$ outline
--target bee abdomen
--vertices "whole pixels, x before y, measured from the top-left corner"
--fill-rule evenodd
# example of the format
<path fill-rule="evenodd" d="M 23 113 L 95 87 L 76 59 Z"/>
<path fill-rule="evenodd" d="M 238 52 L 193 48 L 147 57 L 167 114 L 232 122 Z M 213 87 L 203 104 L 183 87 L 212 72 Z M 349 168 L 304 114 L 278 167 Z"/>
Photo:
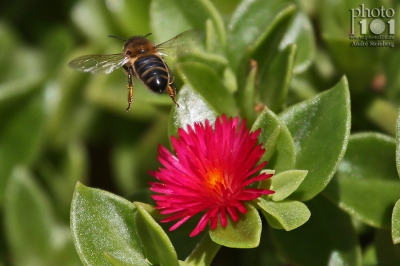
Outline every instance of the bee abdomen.
<path fill-rule="evenodd" d="M 158 93 L 162 93 L 167 87 L 169 83 L 169 74 L 167 69 L 164 63 L 161 58 L 155 55 L 148 55 L 146 56 L 142 56 L 136 59 L 134 63 L 134 66 L 138 77 L 147 87 L 153 91 Z"/>

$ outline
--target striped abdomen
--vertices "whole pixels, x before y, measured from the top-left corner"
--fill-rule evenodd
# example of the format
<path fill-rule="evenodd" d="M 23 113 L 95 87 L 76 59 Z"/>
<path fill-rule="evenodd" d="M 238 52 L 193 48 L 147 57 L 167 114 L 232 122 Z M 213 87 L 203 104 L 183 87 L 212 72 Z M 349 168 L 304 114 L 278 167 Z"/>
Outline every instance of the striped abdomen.
<path fill-rule="evenodd" d="M 134 68 L 138 79 L 139 79 L 150 89 L 155 92 L 160 93 L 164 92 L 169 84 L 169 73 L 166 65 L 163 60 L 159 57 L 155 55 L 147 55 L 145 56 L 141 56 L 136 59 L 134 63 Z"/>

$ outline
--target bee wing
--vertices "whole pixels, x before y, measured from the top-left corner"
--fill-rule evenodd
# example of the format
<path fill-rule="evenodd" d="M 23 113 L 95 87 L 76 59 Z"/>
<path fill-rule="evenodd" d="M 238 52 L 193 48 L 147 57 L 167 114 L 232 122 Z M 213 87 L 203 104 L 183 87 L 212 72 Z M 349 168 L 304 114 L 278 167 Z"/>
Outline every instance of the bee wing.
<path fill-rule="evenodd" d="M 108 74 L 127 63 L 128 59 L 123 52 L 118 54 L 100 55 L 86 55 L 78 57 L 72 60 L 68 65 L 71 68 L 79 71 L 86 72 L 91 72 L 95 74 L 103 73 Z"/>
<path fill-rule="evenodd" d="M 178 50 L 185 52 L 191 44 L 193 44 L 197 43 L 201 39 L 201 35 L 197 31 L 193 30 L 187 30 L 164 42 L 157 45 L 156 46 L 157 50 L 163 55 L 175 56 Z"/>

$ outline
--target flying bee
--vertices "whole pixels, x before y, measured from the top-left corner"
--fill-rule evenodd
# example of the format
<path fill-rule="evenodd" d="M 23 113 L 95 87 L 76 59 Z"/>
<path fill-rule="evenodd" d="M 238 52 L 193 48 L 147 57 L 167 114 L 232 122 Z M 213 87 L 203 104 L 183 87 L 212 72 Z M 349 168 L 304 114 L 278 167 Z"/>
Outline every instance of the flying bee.
<path fill-rule="evenodd" d="M 174 103 L 179 107 L 175 100 L 176 90 L 174 83 L 174 79 L 171 75 L 170 70 L 163 57 L 167 55 L 172 55 L 172 52 L 182 46 L 194 41 L 195 37 L 193 30 L 188 30 L 178 35 L 163 43 L 156 45 L 146 38 L 152 33 L 142 36 L 133 36 L 126 40 L 126 39 L 111 35 L 108 36 L 125 41 L 123 48 L 123 53 L 103 55 L 86 55 L 75 58 L 67 66 L 82 72 L 103 73 L 108 74 L 121 66 L 127 74 L 127 79 L 129 92 L 128 97 L 128 106 L 126 111 L 130 110 L 133 94 L 133 76 L 138 79 L 150 90 L 157 93 L 162 93 L 166 90 Z"/>

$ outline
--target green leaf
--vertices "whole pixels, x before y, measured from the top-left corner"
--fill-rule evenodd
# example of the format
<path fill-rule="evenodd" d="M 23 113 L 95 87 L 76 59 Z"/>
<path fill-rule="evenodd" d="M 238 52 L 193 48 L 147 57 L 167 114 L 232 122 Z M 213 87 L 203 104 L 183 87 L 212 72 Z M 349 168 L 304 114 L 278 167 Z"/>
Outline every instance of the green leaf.
<path fill-rule="evenodd" d="M 221 225 L 220 222 L 215 230 L 209 230 L 209 233 L 212 240 L 218 244 L 228 247 L 235 248 L 253 248 L 258 246 L 260 241 L 261 231 L 262 228 L 261 223 L 261 219 L 256 209 L 250 204 L 246 204 L 247 214 L 239 214 L 239 220 L 236 222 L 232 221 L 229 217 L 227 226 L 224 229 Z"/>
<path fill-rule="evenodd" d="M 396 202 L 399 198 L 400 192 L 400 183 L 397 175 L 395 163 L 392 156 L 395 152 L 395 143 L 394 139 L 381 134 L 373 133 L 360 133 L 360 134 L 351 135 L 346 153 L 335 177 L 327 187 L 323 193 L 336 203 L 343 209 L 358 219 L 372 226 L 379 227 L 389 228 L 391 223 L 391 211 Z"/>
<path fill-rule="evenodd" d="M 217 10 L 209 0 L 192 0 L 194 1 L 176 0 L 167 1 L 159 0 L 155 0 L 151 2 L 150 11 L 151 25 L 157 38 L 160 42 L 166 40 L 183 31 L 190 29 L 204 30 L 206 26 L 206 22 L 209 18 L 213 23 L 219 38 L 220 45 L 224 46 L 226 41 L 226 35 L 223 21 Z"/>
<path fill-rule="evenodd" d="M 400 108 L 399 110 L 396 125 L 396 164 L 398 176 L 400 177 Z"/>
<path fill-rule="evenodd" d="M 82 133 L 92 124 L 93 118 L 93 108 L 83 101 L 84 96 L 87 91 L 82 85 L 87 83 L 88 80 L 92 78 L 95 80 L 99 77 L 107 77 L 107 75 L 94 76 L 88 73 L 82 73 L 66 67 L 68 61 L 63 61 L 60 70 L 56 70 L 57 73 L 45 88 L 44 95 L 54 95 L 54 97 L 46 97 L 45 105 L 47 113 L 46 126 L 46 140 L 52 147 L 56 147 L 61 149 L 65 148 L 75 141 L 82 138 Z M 75 57 L 85 54 L 91 54 L 98 51 L 86 48 L 78 50 L 68 57 L 70 60 Z"/>
<path fill-rule="evenodd" d="M 260 98 L 263 103 L 270 109 L 276 112 L 282 109 L 286 99 L 290 84 L 293 70 L 293 66 L 296 54 L 296 46 L 292 44 L 282 51 L 277 54 L 275 58 L 272 62 L 270 68 L 264 75 L 260 73 L 261 77 L 259 83 L 259 88 Z M 261 65 L 259 69 L 265 69 L 265 66 Z"/>
<path fill-rule="evenodd" d="M 259 136 L 259 141 L 263 144 L 266 151 L 262 160 L 267 160 L 271 156 L 270 149 L 274 153 L 269 162 L 268 168 L 273 169 L 278 173 L 287 170 L 292 169 L 294 165 L 295 161 L 295 147 L 291 136 L 289 131 L 286 126 L 275 113 L 265 107 L 264 110 L 259 116 L 253 125 L 251 130 L 254 131 L 261 127 L 261 132 Z M 277 130 L 278 126 L 280 129 L 279 136 Z M 276 150 L 274 149 L 276 144 Z"/>
<path fill-rule="evenodd" d="M 205 52 L 202 48 L 199 48 L 195 46 L 197 44 L 193 44 L 193 47 L 190 47 L 188 51 L 183 53 L 179 54 L 179 62 L 192 62 L 190 63 L 196 62 L 201 63 L 209 68 L 209 70 L 213 72 L 213 75 L 217 75 L 220 79 L 219 83 L 224 82 L 225 88 L 232 92 L 235 91 L 234 88 L 228 87 L 226 83 L 227 81 L 223 73 L 226 72 L 229 63 L 226 58 L 222 55 L 218 54 Z M 203 77 L 203 75 L 200 76 Z M 232 86 L 234 85 L 229 85 Z"/>
<path fill-rule="evenodd" d="M 271 179 L 271 189 L 276 192 L 270 197 L 274 201 L 280 201 L 286 198 L 294 192 L 304 180 L 308 172 L 304 170 L 290 170 L 288 171 L 282 172 L 275 175 Z"/>
<path fill-rule="evenodd" d="M 68 222 L 70 217 L 70 208 L 73 192 L 78 181 L 83 182 L 87 176 L 88 166 L 88 159 L 85 148 L 81 142 L 76 141 L 69 144 L 64 154 L 66 156 L 62 158 L 62 164 L 61 169 L 56 169 L 52 160 L 42 161 L 40 165 L 40 173 L 46 181 L 47 186 L 49 186 L 51 195 L 53 199 L 53 204 L 57 204 L 57 214 L 62 217 L 64 221 Z"/>
<path fill-rule="evenodd" d="M 13 260 L 18 265 L 30 265 L 34 262 L 35 265 L 48 265 L 52 254 L 52 230 L 55 229 L 54 224 L 54 218 L 49 200 L 26 168 L 22 167 L 16 167 L 13 171 L 6 190 L 4 209 L 5 215 L 5 226 Z"/>
<path fill-rule="evenodd" d="M 131 266 L 132 264 L 121 261 L 118 259 L 114 257 L 110 254 L 106 252 L 104 252 L 104 255 L 105 257 L 112 266 Z"/>
<path fill-rule="evenodd" d="M 256 79 L 258 71 L 258 66 L 256 61 L 252 60 L 250 64 L 250 68 L 245 83 L 242 88 L 238 89 L 235 98 L 240 111 L 241 116 L 246 118 L 251 124 L 256 120 L 257 114 L 255 110 L 255 105 L 256 83 Z"/>
<path fill-rule="evenodd" d="M 386 100 L 379 98 L 375 98 L 368 107 L 366 111 L 366 115 L 368 119 L 384 131 L 391 135 L 396 135 L 396 128 L 392 125 L 395 125 L 398 117 L 398 107 L 391 102 L 393 100 Z"/>
<path fill-rule="evenodd" d="M 350 107 L 350 97 L 346 78 L 343 78 L 335 87 L 301 103 L 292 106 L 283 112 L 280 116 L 282 120 L 287 126 L 294 140 L 296 153 L 296 159 L 295 168 L 309 171 L 304 181 L 292 196 L 296 199 L 302 201 L 309 200 L 322 191 L 332 178 L 337 169 L 346 149 L 350 131 L 351 118 Z"/>
<path fill-rule="evenodd" d="M 297 49 L 296 57 L 294 63 L 294 72 L 297 73 L 304 72 L 311 64 L 314 58 L 315 54 L 315 43 L 314 30 L 310 20 L 304 13 L 298 12 L 293 19 L 290 26 L 282 40 L 280 47 L 286 47 L 287 45 L 294 44 L 296 45 Z"/>
<path fill-rule="evenodd" d="M 276 229 L 285 229 L 286 231 L 290 231 L 297 228 L 301 226 L 308 221 L 311 215 L 309 210 L 306 205 L 300 202 L 296 201 L 283 201 L 277 202 L 264 200 L 263 198 L 259 198 L 256 202 L 261 209 L 270 226 Z"/>
<path fill-rule="evenodd" d="M 363 265 L 378 265 L 376 255 L 376 250 L 374 245 L 370 245 L 366 247 L 364 252 L 363 253 L 362 262 L 363 260 Z"/>
<path fill-rule="evenodd" d="M 228 116 L 233 116 L 237 113 L 234 99 L 231 93 L 227 89 L 222 82 L 222 78 L 218 76 L 216 72 L 215 72 L 206 65 L 202 63 L 194 62 L 184 62 L 176 65 L 176 67 L 185 82 L 189 83 L 194 90 L 201 95 L 204 99 L 212 108 L 216 110 L 218 114 L 225 114 Z"/>
<path fill-rule="evenodd" d="M 58 265 L 63 266 L 76 265 L 80 262 L 72 242 L 70 231 L 67 225 L 62 225 L 57 223 L 49 197 L 46 196 L 44 191 L 25 167 L 21 166 L 16 166 L 13 171 L 7 187 L 5 199 L 4 212 L 5 216 L 5 231 L 7 235 L 10 257 L 16 265 Z"/>
<path fill-rule="evenodd" d="M 152 217 L 147 211 L 141 203 L 136 202 L 135 204 L 137 211 L 135 219 L 137 231 L 141 240 L 144 251 L 149 262 L 154 265 L 178 265 L 178 260 L 176 252 L 171 242 L 168 237 L 160 226 Z"/>
<path fill-rule="evenodd" d="M 112 16 L 112 21 L 118 24 L 122 30 L 125 36 L 120 36 L 126 38 L 135 35 L 144 35 L 151 32 L 150 27 L 149 9 L 151 1 L 131 0 L 127 1 L 116 1 L 106 2 L 108 9 Z"/>
<path fill-rule="evenodd" d="M 257 62 L 259 71 L 256 79 L 256 83 L 260 89 L 260 93 L 264 90 L 268 90 L 271 86 L 271 75 L 273 82 L 271 91 L 276 91 L 281 98 L 285 98 L 288 89 L 278 87 L 284 84 L 289 85 L 293 64 L 289 62 L 294 60 L 293 51 L 289 48 L 289 59 L 285 59 L 285 53 L 276 61 L 274 61 L 283 48 L 279 46 L 287 29 L 296 9 L 295 5 L 289 5 L 278 14 L 268 27 L 260 35 L 256 42 L 251 44 L 248 48 L 241 53 L 241 60 L 237 68 L 234 68 L 237 74 L 238 91 L 239 90 L 244 87 L 247 80 L 248 64 L 253 60 Z M 265 95 L 261 94 L 261 100 L 264 100 Z M 281 71 L 280 67 L 286 68 L 286 71 Z M 278 69 L 272 69 L 272 63 Z M 273 77 L 278 72 L 278 78 Z M 285 61 L 290 65 L 286 66 Z M 269 74 L 272 70 L 273 74 Z"/>
<path fill-rule="evenodd" d="M 393 243 L 396 244 L 400 243 L 400 200 L 398 200 L 395 205 L 393 209 L 392 216 L 391 230 L 392 238 Z"/>
<path fill-rule="evenodd" d="M 257 46 L 260 40 L 264 39 L 267 34 L 275 27 L 277 22 L 287 11 L 288 7 L 293 10 L 294 8 L 291 1 L 279 1 L 249 0 L 244 0 L 237 8 L 230 21 L 228 27 L 229 30 L 227 43 L 229 43 L 228 50 L 228 56 L 231 62 L 233 68 L 235 71 L 242 60 L 244 54 L 249 47 Z M 260 12 L 261 9 L 264 12 Z"/>
<path fill-rule="evenodd" d="M 361 252 L 357 236 L 350 217 L 325 198 L 318 196 L 307 202 L 307 206 L 313 215 L 310 217 L 309 221 L 302 226 L 294 230 L 287 232 L 283 230 L 270 230 L 275 244 L 281 253 L 294 265 L 361 265 Z"/>
<path fill-rule="evenodd" d="M 399 181 L 395 162 L 393 156 L 395 154 L 396 146 L 395 139 L 389 136 L 378 133 L 364 133 L 352 134 L 349 139 L 349 143 L 343 160 L 338 170 L 338 176 L 345 175 L 349 177 L 361 179 L 376 180 Z"/>
<path fill-rule="evenodd" d="M 45 77 L 44 66 L 44 55 L 35 50 L 22 47 L 18 47 L 19 44 L 12 44 L 14 47 L 9 51 L 6 47 L 2 47 L 6 52 L 5 58 L 6 66 L 2 67 L 0 65 L 0 70 L 2 74 L 0 78 L 0 117 L 10 113 L 8 112 L 4 112 L 4 109 L 17 106 L 22 102 L 26 102 L 28 97 L 30 97 L 42 87 Z M 0 38 L 5 37 L 0 35 Z"/>
<path fill-rule="evenodd" d="M 104 251 L 108 253 L 113 257 L 124 263 L 132 265 L 148 265 L 145 257 L 143 253 L 144 251 L 135 224 L 135 216 L 136 208 L 134 204 L 124 199 L 105 191 L 90 188 L 78 183 L 75 190 L 72 202 L 71 211 L 71 230 L 76 249 L 84 265 L 107 265 L 108 261 L 104 255 Z"/>
<path fill-rule="evenodd" d="M 398 76 L 398 72 L 396 68 L 397 64 L 400 59 L 400 50 L 398 49 L 395 50 L 391 49 L 390 53 L 386 53 L 385 62 L 382 66 L 383 68 L 383 72 L 382 76 L 386 79 L 385 88 L 384 92 L 387 99 L 390 99 L 390 102 L 395 103 L 399 107 L 400 99 L 400 92 L 398 89 L 400 86 L 400 80 Z"/>
<path fill-rule="evenodd" d="M 35 160 L 43 144 L 44 131 L 45 115 L 43 96 L 41 95 L 31 95 L 31 99 L 19 99 L 24 100 L 23 109 L 18 104 L 12 109 L 3 110 L 7 116 L 2 118 L 0 130 L 0 202 L 2 202 L 6 183 L 11 172 L 14 166 L 18 164 L 30 164 Z"/>
<path fill-rule="evenodd" d="M 93 0 L 84 0 L 76 3 L 71 12 L 71 16 L 72 20 L 79 29 L 88 37 L 95 43 L 102 44 L 109 42 L 107 36 L 112 32 L 108 23 L 107 17 L 105 10 L 105 2 Z"/>
<path fill-rule="evenodd" d="M 203 238 L 196 247 L 190 255 L 186 258 L 185 262 L 188 265 L 202 266 L 206 266 L 211 265 L 211 263 L 213 259 L 219 250 L 221 246 L 211 240 L 209 234 L 205 234 Z"/>
<path fill-rule="evenodd" d="M 203 122 L 207 119 L 212 123 L 214 123 L 217 114 L 215 110 L 205 101 L 203 97 L 193 90 L 191 86 L 185 84 L 180 91 L 177 97 L 177 102 L 179 105 L 179 107 L 174 107 L 170 115 L 169 126 L 168 131 L 170 135 L 176 135 L 178 128 L 185 128 L 189 125 L 193 126 L 195 122 Z"/>

